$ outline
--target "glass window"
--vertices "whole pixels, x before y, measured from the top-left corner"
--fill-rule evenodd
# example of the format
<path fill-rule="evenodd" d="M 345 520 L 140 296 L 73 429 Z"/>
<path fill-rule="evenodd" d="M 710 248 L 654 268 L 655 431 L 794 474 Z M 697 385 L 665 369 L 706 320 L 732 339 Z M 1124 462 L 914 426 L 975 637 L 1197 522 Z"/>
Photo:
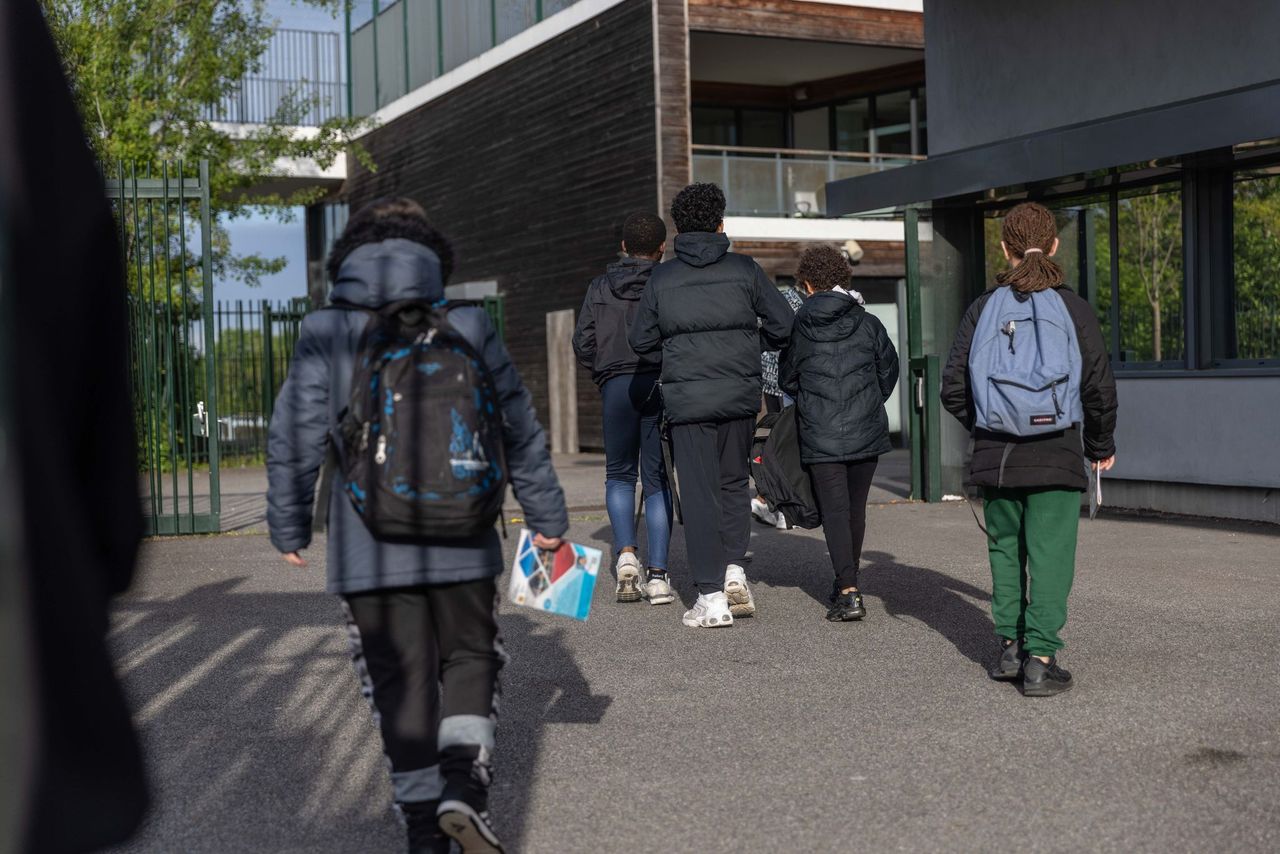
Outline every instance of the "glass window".
<path fill-rule="evenodd" d="M 737 144 L 735 111 L 731 108 L 693 106 L 691 111 L 692 143 L 703 145 L 720 145 L 724 146 Z"/>
<path fill-rule="evenodd" d="M 1121 193 L 1118 204 L 1118 241 L 1119 269 L 1117 317 L 1120 335 L 1120 362 L 1156 362 L 1182 360 L 1185 356 L 1183 265 L 1182 195 L 1179 185 L 1162 185 L 1157 187 Z"/>
<path fill-rule="evenodd" d="M 1219 345 L 1219 352 L 1227 359 L 1259 360 L 1280 358 L 1280 166 L 1265 171 L 1238 174 L 1233 185 L 1233 285 L 1230 304 L 1226 305 L 1224 340 Z"/>
<path fill-rule="evenodd" d="M 786 148 L 786 113 L 782 111 L 743 109 L 741 113 L 742 145 L 751 147 L 774 148 Z"/>
<path fill-rule="evenodd" d="M 497 17 L 497 39 L 499 43 L 503 42 L 537 23 L 537 0 L 495 0 L 495 10 Z"/>
<path fill-rule="evenodd" d="M 909 90 L 875 96 L 875 119 L 876 151 L 882 153 L 911 154 L 910 113 L 911 92 Z"/>
<path fill-rule="evenodd" d="M 829 125 L 829 110 L 824 107 L 815 109 L 797 112 L 793 114 L 793 127 L 794 147 L 798 149 L 826 151 L 830 146 Z"/>
<path fill-rule="evenodd" d="M 836 138 L 836 150 L 842 151 L 863 152 L 870 152 L 870 101 L 864 98 L 846 104 L 836 105 L 835 110 Z"/>

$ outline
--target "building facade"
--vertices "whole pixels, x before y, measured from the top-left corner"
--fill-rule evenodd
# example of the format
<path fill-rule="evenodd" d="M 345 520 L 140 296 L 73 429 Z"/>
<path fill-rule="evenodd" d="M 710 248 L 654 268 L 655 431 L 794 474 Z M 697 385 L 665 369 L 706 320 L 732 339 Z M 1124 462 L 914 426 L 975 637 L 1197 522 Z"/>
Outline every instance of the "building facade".
<path fill-rule="evenodd" d="M 1046 204 L 1058 214 L 1063 249 L 1060 257 L 1071 284 L 1094 305 L 1109 342 L 1121 403 L 1117 464 L 1106 480 L 1104 500 L 1113 506 L 1280 522 L 1280 114 L 1280 57 L 1267 37 L 1280 23 L 1280 5 L 1264 0 L 1238 0 L 1211 16 L 1191 0 L 1119 4 L 1090 0 L 1066 4 L 992 4 L 974 0 L 927 0 L 926 10 L 930 159 L 886 175 L 870 175 L 828 184 L 829 214 L 844 215 L 893 208 L 930 225 L 932 240 L 921 247 L 917 272 L 922 311 L 919 350 L 944 357 L 964 307 L 989 284 L 1003 262 L 998 249 L 1000 217 L 1013 205 L 1029 198 Z M 968 437 L 947 417 L 936 440 L 945 492 L 959 489 Z"/>
<path fill-rule="evenodd" d="M 816 2 L 805 0 L 500 0 L 460 3 L 437 0 L 400 0 L 389 5 L 369 2 L 354 9 L 348 31 L 352 113 L 371 116 L 376 126 L 360 140 L 377 168 L 369 171 L 350 158 L 343 194 L 352 210 L 382 195 L 406 195 L 419 200 L 455 244 L 458 264 L 452 282 L 466 295 L 503 295 L 507 344 L 545 420 L 553 409 L 549 360 L 548 314 L 579 309 L 588 281 L 618 255 L 621 221 L 635 210 L 667 214 L 673 196 L 691 180 L 716 181 L 728 198 L 726 229 L 737 251 L 753 254 L 779 283 L 788 282 L 805 243 L 857 241 L 864 253 L 855 274 L 896 331 L 903 262 L 903 224 L 871 218 L 826 219 L 828 181 L 891 170 L 923 158 L 929 145 L 924 84 L 924 25 L 918 1 Z M 575 392 L 577 436 L 584 449 L 601 445 L 599 399 L 586 373 L 578 371 Z"/>

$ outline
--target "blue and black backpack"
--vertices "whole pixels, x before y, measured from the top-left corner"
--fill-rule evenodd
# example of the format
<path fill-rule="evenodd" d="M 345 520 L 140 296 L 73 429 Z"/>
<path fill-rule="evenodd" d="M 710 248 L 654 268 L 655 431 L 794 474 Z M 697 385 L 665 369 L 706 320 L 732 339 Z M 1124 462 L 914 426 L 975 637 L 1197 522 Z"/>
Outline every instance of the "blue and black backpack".
<path fill-rule="evenodd" d="M 335 438 L 339 482 L 367 527 L 376 539 L 409 542 L 441 538 L 471 537 L 491 529 L 501 513 L 507 482 L 501 411 L 496 386 L 478 351 L 448 322 L 447 313 L 459 303 L 436 304 L 415 300 L 392 303 L 373 311 L 359 341 L 348 406 L 340 416 Z"/>
<path fill-rule="evenodd" d="M 1075 325 L 1061 296 L 1052 289 L 1019 296 L 1008 286 L 997 288 L 982 309 L 970 347 L 969 369 L 976 428 L 1023 437 L 1061 431 L 1084 419 L 1081 398 L 1082 358 Z"/>

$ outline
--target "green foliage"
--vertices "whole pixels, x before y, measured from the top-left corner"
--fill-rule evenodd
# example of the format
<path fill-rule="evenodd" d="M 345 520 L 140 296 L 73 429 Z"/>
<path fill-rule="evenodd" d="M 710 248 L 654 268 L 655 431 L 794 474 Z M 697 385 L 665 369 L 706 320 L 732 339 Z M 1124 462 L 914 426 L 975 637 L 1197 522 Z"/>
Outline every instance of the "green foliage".
<path fill-rule="evenodd" d="M 1235 351 L 1226 354 L 1241 359 L 1280 358 L 1280 178 L 1269 176 L 1263 178 L 1236 182 L 1234 189 L 1234 292 Z"/>
<path fill-rule="evenodd" d="M 329 119 L 312 133 L 300 133 L 296 127 L 312 104 L 297 91 L 285 97 L 274 119 L 263 125 L 231 127 L 210 121 L 207 107 L 236 92 L 240 83 L 259 69 L 275 25 L 265 14 L 264 0 L 41 0 L 88 132 L 88 141 L 103 164 L 209 160 L 211 167 L 210 184 L 216 222 L 214 241 L 216 274 L 253 284 L 284 267 L 284 259 L 232 254 L 223 223 L 256 209 L 287 217 L 287 206 L 305 205 L 320 199 L 324 191 L 317 185 L 288 192 L 247 195 L 249 188 L 261 187 L 282 159 L 308 159 L 325 169 L 348 150 L 372 169 L 367 154 L 353 140 L 362 122 L 345 118 Z M 336 10 L 336 0 L 315 0 L 314 5 Z"/>
<path fill-rule="evenodd" d="M 1161 187 L 1159 191 L 1120 199 L 1118 207 L 1119 265 L 1119 314 L 1122 348 L 1126 353 L 1126 361 L 1157 361 L 1182 358 L 1185 351 L 1182 304 L 1183 273 L 1182 256 L 1182 199 L 1180 191 Z"/>

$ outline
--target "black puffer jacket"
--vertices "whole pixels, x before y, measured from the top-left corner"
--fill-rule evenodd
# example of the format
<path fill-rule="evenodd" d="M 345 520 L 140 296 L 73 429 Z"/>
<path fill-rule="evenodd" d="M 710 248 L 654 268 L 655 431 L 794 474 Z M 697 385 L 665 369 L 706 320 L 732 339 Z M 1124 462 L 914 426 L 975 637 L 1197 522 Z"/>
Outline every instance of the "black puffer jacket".
<path fill-rule="evenodd" d="M 806 464 L 863 460 L 891 451 L 885 404 L 898 380 L 898 356 L 882 323 L 849 295 L 832 291 L 818 293 L 808 299 L 797 314 L 791 343 L 781 356 L 780 386 L 797 399 L 801 461 Z"/>
<path fill-rule="evenodd" d="M 1075 324 L 1082 357 L 1081 394 L 1084 423 L 1059 432 L 1032 437 L 1018 437 L 980 430 L 974 435 L 974 448 L 967 485 L 982 487 L 1089 489 L 1084 459 L 1103 460 L 1115 454 L 1114 434 L 1118 408 L 1115 381 L 1101 329 L 1092 307 L 1067 287 L 1056 288 Z M 973 303 L 961 320 L 942 378 L 941 397 L 944 407 L 968 429 L 972 431 L 975 417 L 969 379 L 969 354 L 977 321 L 993 290 L 986 292 Z"/>
<path fill-rule="evenodd" d="M 628 334 L 638 310 L 641 295 L 656 263 L 652 260 L 628 257 L 609 265 L 604 273 L 590 283 L 576 326 L 573 345 L 580 364 L 591 371 L 593 381 L 599 386 L 616 376 L 658 371 L 661 361 L 656 354 L 637 355 L 628 343 Z"/>
<path fill-rule="evenodd" d="M 661 350 L 663 401 L 672 423 L 720 421 L 754 416 L 759 410 L 761 398 L 761 352 L 785 347 L 793 325 L 793 311 L 758 264 L 748 256 L 728 252 L 729 239 L 721 233 L 692 232 L 677 235 L 674 242 L 676 257 L 655 267 L 641 300 L 639 312 L 631 329 L 630 342 L 636 353 L 647 354 Z"/>

